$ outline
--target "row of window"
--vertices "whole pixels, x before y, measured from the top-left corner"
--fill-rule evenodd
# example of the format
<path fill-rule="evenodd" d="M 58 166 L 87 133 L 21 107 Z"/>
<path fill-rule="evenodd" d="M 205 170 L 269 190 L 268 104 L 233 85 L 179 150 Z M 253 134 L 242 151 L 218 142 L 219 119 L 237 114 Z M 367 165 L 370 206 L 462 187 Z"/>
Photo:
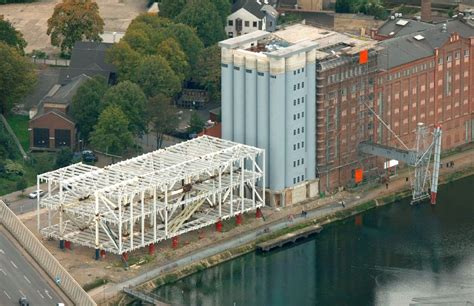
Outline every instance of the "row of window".
<path fill-rule="evenodd" d="M 258 22 L 253 20 L 252 25 L 253 28 L 257 28 L 258 26 Z M 246 27 L 250 27 L 250 21 L 244 21 L 244 26 Z M 228 20 L 228 26 L 232 26 L 234 25 L 234 21 L 232 20 Z M 241 20 L 238 21 L 241 23 Z M 260 22 L 261 24 L 261 21 Z"/>
<path fill-rule="evenodd" d="M 304 73 L 304 68 L 302 68 L 300 69 L 294 70 L 293 73 L 294 75 L 302 73 Z"/>
<path fill-rule="evenodd" d="M 304 148 L 304 141 L 300 142 L 296 143 L 298 144 L 294 144 L 294 151 L 298 150 L 296 149 Z"/>
<path fill-rule="evenodd" d="M 298 176 L 295 178 L 293 178 L 293 184 L 299 183 L 300 181 L 303 182 L 304 180 L 304 175 L 300 175 L 302 176 Z"/>
<path fill-rule="evenodd" d="M 299 105 L 300 105 L 301 102 L 303 104 L 305 99 L 303 96 L 302 98 L 294 99 L 294 106 Z"/>
<path fill-rule="evenodd" d="M 299 135 L 300 133 L 304 133 L 304 129 L 305 131 L 304 127 L 302 127 L 300 128 L 294 129 L 294 135 Z"/>
<path fill-rule="evenodd" d="M 293 161 L 293 167 L 295 167 L 299 166 L 301 165 L 299 164 L 304 165 L 304 158 L 303 158 Z"/>
<path fill-rule="evenodd" d="M 356 67 L 349 69 L 348 69 L 340 73 L 336 73 L 329 76 L 328 77 L 328 84 L 336 83 L 344 81 L 344 79 L 347 79 L 353 77 L 358 76 L 363 74 L 363 70 L 362 66 L 358 66 L 360 67 Z M 364 69 L 364 74 L 366 74 L 367 70 L 368 69 Z"/>
<path fill-rule="evenodd" d="M 298 90 L 296 89 L 304 88 L 304 82 L 300 82 L 302 83 L 298 83 L 294 85 L 294 91 Z"/>
<path fill-rule="evenodd" d="M 293 115 L 294 120 L 301 119 L 299 118 L 304 118 L 304 112 L 299 113 Z"/>

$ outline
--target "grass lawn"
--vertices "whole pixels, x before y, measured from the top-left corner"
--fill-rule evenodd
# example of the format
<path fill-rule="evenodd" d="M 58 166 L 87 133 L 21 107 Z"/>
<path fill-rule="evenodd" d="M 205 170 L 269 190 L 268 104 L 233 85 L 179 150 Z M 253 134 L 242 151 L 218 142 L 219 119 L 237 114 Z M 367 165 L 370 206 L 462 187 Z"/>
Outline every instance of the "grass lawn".
<path fill-rule="evenodd" d="M 9 124 L 16 135 L 20 142 L 20 143 L 25 151 L 28 152 L 29 148 L 29 139 L 28 124 L 29 120 L 28 116 L 19 115 L 13 114 L 11 114 L 6 118 Z"/>

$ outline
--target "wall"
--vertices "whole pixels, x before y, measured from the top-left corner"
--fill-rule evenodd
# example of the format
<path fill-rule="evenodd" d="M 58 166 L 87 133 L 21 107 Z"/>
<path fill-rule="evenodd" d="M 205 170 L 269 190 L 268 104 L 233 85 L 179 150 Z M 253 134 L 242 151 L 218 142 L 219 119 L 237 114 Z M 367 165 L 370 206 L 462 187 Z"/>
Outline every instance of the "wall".
<path fill-rule="evenodd" d="M 259 19 L 255 16 L 244 9 L 240 9 L 235 12 L 227 17 L 225 31 L 227 36 L 230 37 L 229 33 L 232 32 L 233 38 L 239 35 L 243 35 L 254 31 L 259 29 L 258 26 Z M 238 18 L 242 19 L 242 32 L 237 34 L 236 27 L 236 19 Z M 265 30 L 265 23 L 262 22 L 262 26 L 261 30 Z M 245 27 L 245 21 L 249 21 L 249 27 Z M 229 24 L 229 20 L 233 20 L 233 24 L 231 27 Z M 253 22 L 257 22 L 257 27 L 253 27 Z"/>
<path fill-rule="evenodd" d="M 49 133 L 50 137 L 49 148 L 55 150 L 55 129 L 65 129 L 71 131 L 71 146 L 74 148 L 76 141 L 75 124 L 58 115 L 54 113 L 49 113 L 29 121 L 29 130 L 30 148 L 33 147 L 33 128 L 49 128 Z"/>

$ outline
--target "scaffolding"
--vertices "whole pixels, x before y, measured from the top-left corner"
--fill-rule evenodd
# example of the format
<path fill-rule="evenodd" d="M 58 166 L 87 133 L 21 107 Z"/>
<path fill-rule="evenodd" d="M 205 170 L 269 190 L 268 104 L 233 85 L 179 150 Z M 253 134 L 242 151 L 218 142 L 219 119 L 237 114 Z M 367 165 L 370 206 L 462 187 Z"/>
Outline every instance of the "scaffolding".
<path fill-rule="evenodd" d="M 38 190 L 41 183 L 47 183 L 47 190 L 44 197 L 37 197 L 37 222 L 40 233 L 46 237 L 64 241 L 68 241 L 84 246 L 117 254 L 123 254 L 218 222 L 263 206 L 265 202 L 264 153 L 261 149 L 208 136 L 204 136 L 101 168 L 80 163 L 75 164 L 39 175 L 37 179 Z M 48 212 L 47 224 L 42 226 L 40 218 L 40 208 L 47 208 Z M 263 162 L 258 165 L 257 158 Z"/>

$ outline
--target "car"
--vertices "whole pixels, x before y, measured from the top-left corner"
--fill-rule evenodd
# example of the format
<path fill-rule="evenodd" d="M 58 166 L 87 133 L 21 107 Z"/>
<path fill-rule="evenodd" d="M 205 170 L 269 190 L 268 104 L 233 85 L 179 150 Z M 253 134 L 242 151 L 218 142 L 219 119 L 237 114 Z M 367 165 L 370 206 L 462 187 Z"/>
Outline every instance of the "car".
<path fill-rule="evenodd" d="M 97 156 L 91 151 L 89 150 L 86 150 L 82 151 L 82 157 L 83 161 L 88 162 L 97 162 L 98 160 Z"/>
<path fill-rule="evenodd" d="M 22 306 L 29 306 L 29 303 L 26 297 L 21 297 L 19 300 L 19 305 Z"/>
<path fill-rule="evenodd" d="M 43 196 L 45 192 L 43 190 L 39 189 L 37 190 L 36 190 L 29 194 L 28 196 L 30 199 L 34 199 L 38 197 L 38 193 L 41 198 Z"/>

